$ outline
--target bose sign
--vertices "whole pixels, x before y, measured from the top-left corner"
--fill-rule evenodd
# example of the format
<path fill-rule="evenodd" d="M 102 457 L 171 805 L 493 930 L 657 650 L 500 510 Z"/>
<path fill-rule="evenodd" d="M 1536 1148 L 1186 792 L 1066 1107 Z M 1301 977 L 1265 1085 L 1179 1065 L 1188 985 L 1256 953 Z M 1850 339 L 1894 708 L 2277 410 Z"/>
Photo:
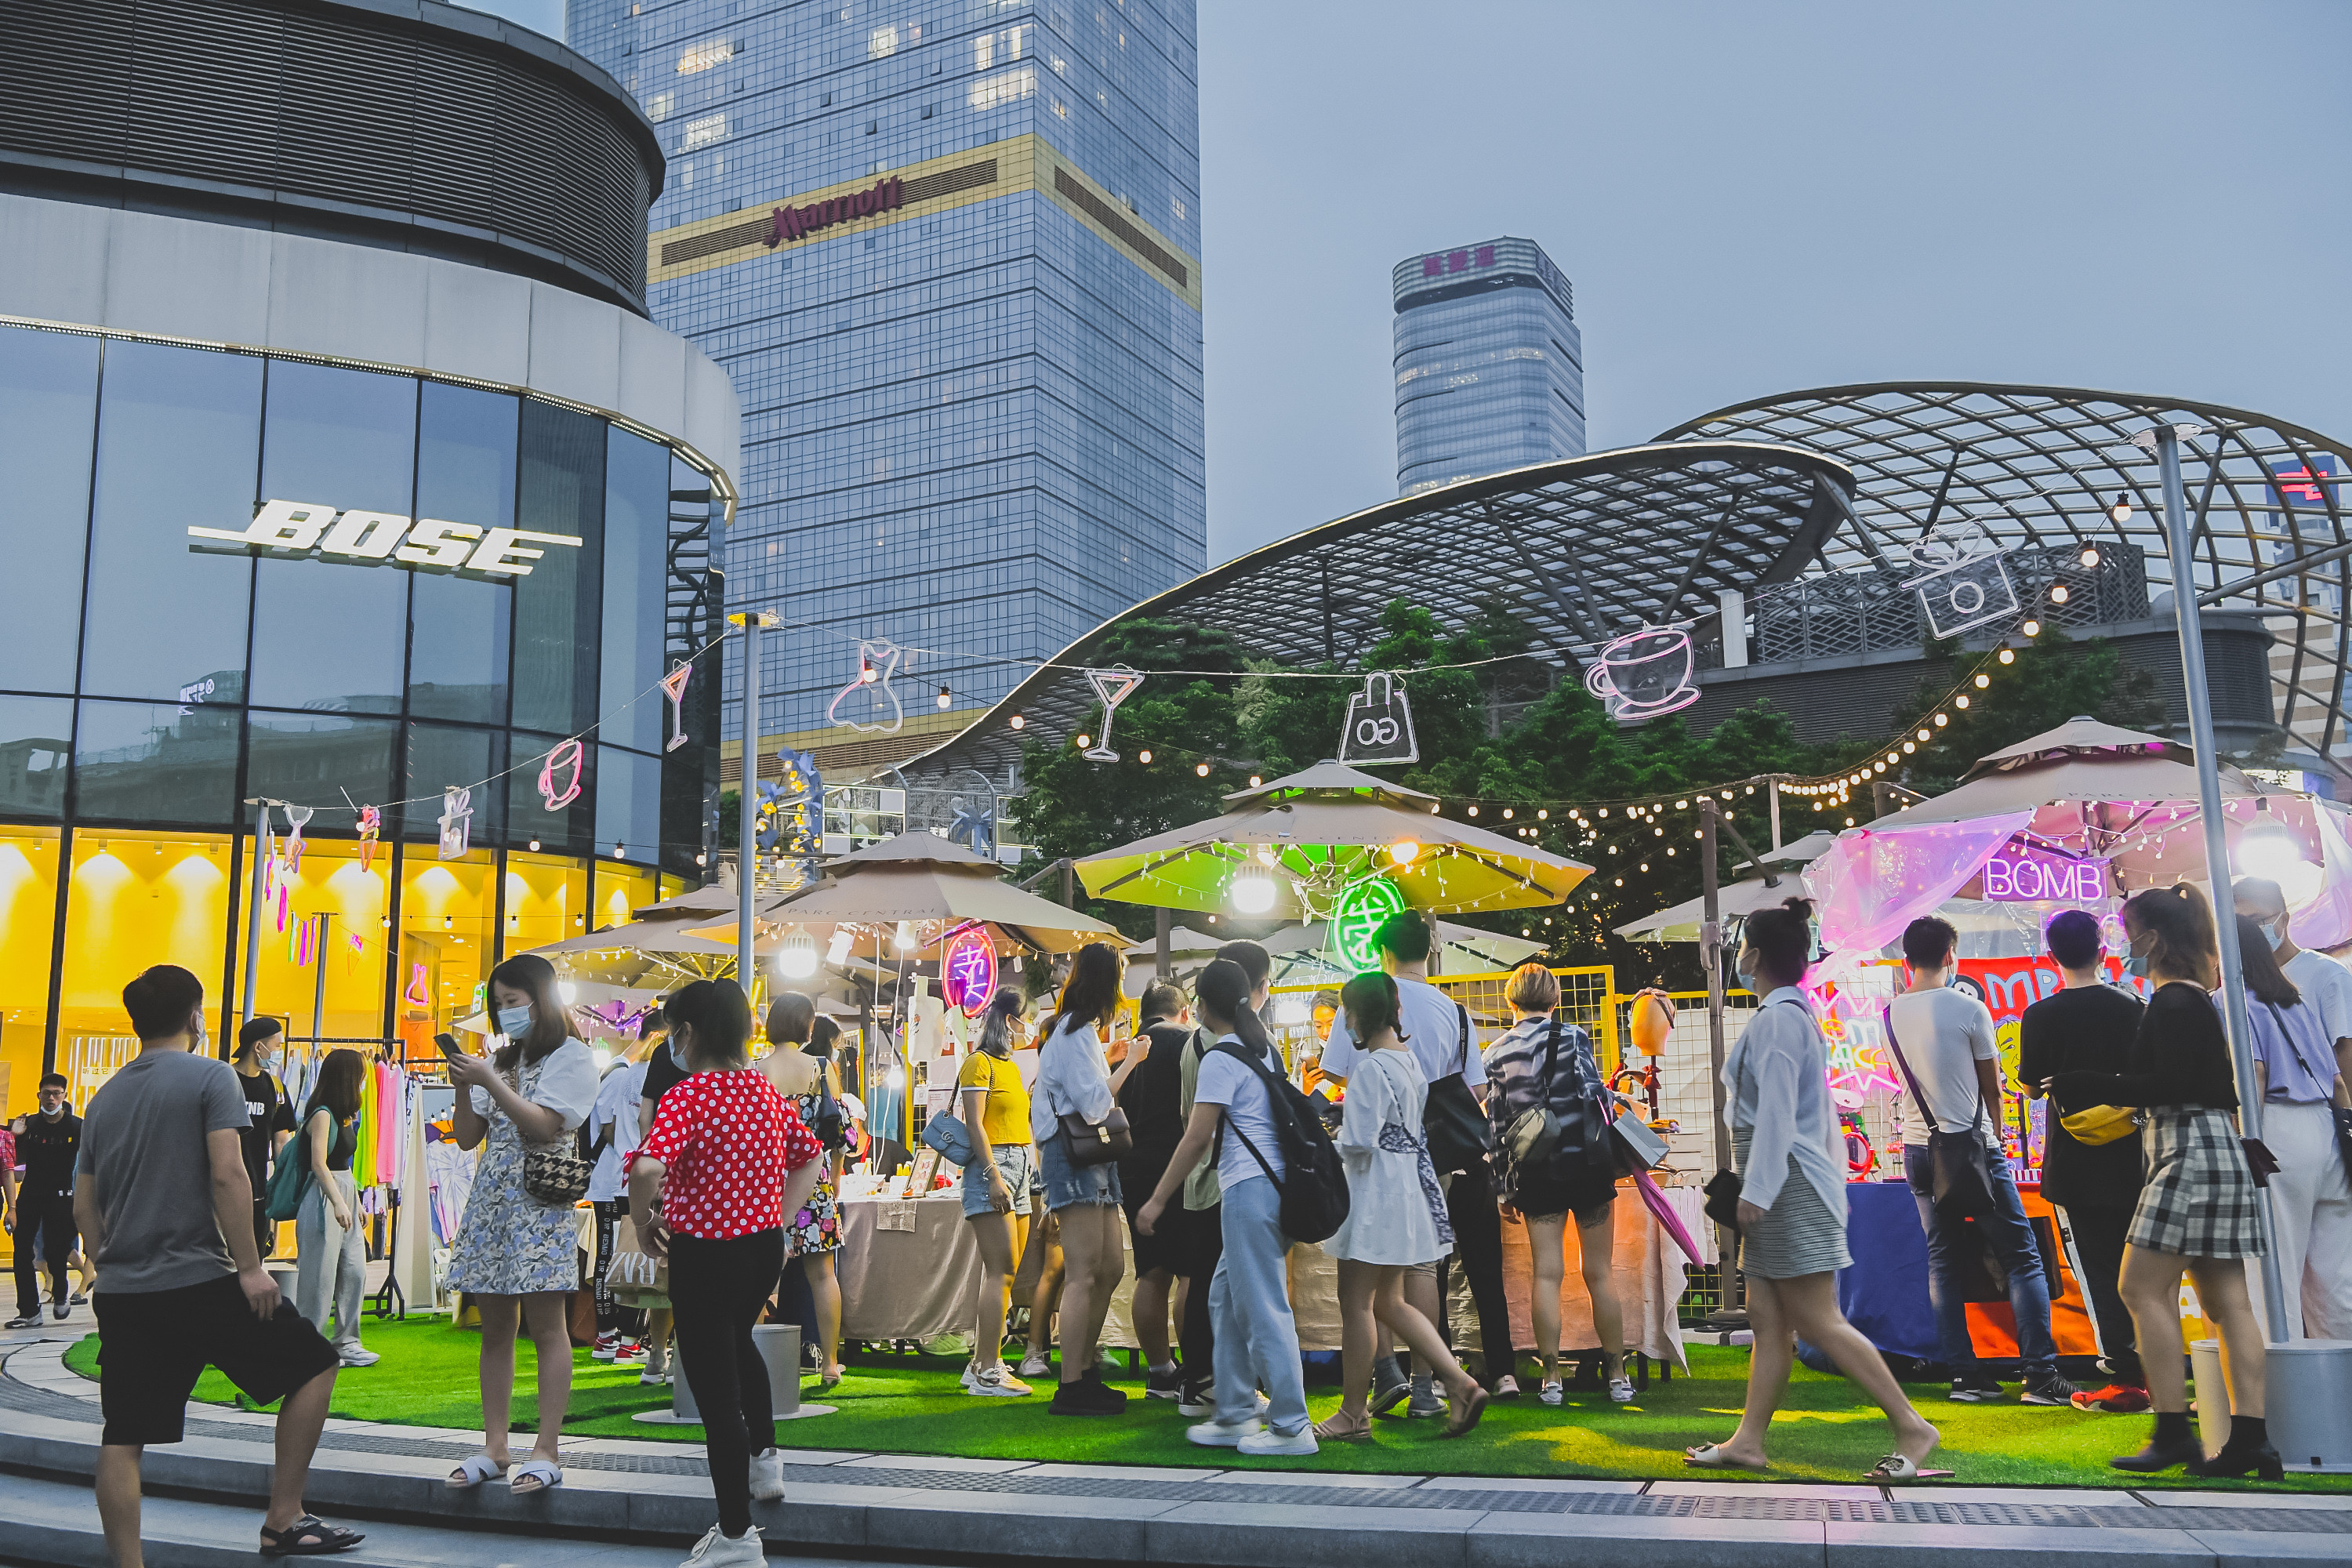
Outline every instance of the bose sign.
<path fill-rule="evenodd" d="M 187 531 L 194 538 L 299 555 L 315 552 L 324 557 L 369 563 L 390 560 L 407 566 L 464 571 L 496 576 L 527 576 L 533 569 L 528 563 L 545 555 L 536 545 L 582 546 L 582 538 L 501 527 L 485 530 L 476 525 L 358 510 L 341 510 L 328 505 L 273 500 L 265 502 L 247 529 L 234 531 L 191 526 Z"/>

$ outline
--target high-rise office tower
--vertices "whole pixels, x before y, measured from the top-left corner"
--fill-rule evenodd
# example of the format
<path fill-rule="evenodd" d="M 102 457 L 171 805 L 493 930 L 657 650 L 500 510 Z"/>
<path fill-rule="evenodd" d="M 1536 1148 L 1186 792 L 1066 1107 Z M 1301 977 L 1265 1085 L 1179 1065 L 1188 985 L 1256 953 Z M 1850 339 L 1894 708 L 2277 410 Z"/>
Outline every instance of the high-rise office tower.
<path fill-rule="evenodd" d="M 921 750 L 1010 689 L 1026 669 L 1116 612 L 1201 570 L 1205 559 L 1195 15 L 1188 0 L 571 0 L 567 41 L 617 76 L 656 123 L 670 159 L 668 182 L 651 215 L 646 292 L 652 315 L 729 369 L 743 402 L 742 501 L 728 539 L 730 600 L 780 614 L 762 671 L 764 736 L 860 744 L 826 761 L 884 761 Z M 853 692 L 864 641 L 907 649 L 883 681 Z M 893 736 L 839 726 L 891 722 L 894 695 L 904 723 Z"/>
<path fill-rule="evenodd" d="M 1503 237 L 1408 258 L 1393 273 L 1397 445 L 1400 494 L 1413 494 L 1453 481 L 1586 452 L 1580 339 L 1574 321 L 1571 286 L 1538 244 L 1528 239 Z"/>

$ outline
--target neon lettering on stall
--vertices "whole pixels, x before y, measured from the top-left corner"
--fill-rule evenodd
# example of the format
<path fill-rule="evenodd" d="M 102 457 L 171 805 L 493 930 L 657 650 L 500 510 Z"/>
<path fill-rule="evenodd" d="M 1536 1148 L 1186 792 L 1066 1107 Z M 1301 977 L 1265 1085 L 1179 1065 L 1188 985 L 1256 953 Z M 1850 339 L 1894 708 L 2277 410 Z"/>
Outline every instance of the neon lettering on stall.
<path fill-rule="evenodd" d="M 2105 859 L 2067 860 L 2028 854 L 2015 857 L 1997 853 L 1983 868 L 1984 897 L 1990 901 L 2040 901 L 2094 904 L 2108 897 L 2108 861 Z"/>
<path fill-rule="evenodd" d="M 405 566 L 472 573 L 492 577 L 529 575 L 532 562 L 546 554 L 538 545 L 582 546 L 581 537 L 500 527 L 486 529 L 471 524 L 360 510 L 341 510 L 321 503 L 271 500 L 262 504 L 249 526 L 236 531 L 190 526 L 190 537 L 249 549 L 266 549 L 289 557 L 310 555 L 369 564 L 390 562 Z"/>
<path fill-rule="evenodd" d="M 772 210 L 771 233 L 763 244 L 770 249 L 835 226 L 901 207 L 904 204 L 903 181 L 895 175 L 880 180 L 869 189 L 803 205 L 779 205 Z"/>

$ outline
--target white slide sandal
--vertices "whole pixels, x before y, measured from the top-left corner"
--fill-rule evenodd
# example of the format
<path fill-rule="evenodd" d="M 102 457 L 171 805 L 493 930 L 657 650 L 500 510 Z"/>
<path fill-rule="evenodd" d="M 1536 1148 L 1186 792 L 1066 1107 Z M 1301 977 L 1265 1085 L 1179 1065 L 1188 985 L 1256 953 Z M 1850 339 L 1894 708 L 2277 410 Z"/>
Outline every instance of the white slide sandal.
<path fill-rule="evenodd" d="M 470 1489 L 505 1473 L 507 1468 L 485 1452 L 467 1458 L 447 1479 L 446 1484 L 453 1489 Z"/>
<path fill-rule="evenodd" d="M 560 1487 L 562 1483 L 562 1470 L 553 1463 L 545 1459 L 534 1458 L 516 1465 L 509 1478 L 510 1489 L 517 1495 L 533 1495 Z M 526 1479 L 533 1482 L 532 1486 L 525 1487 L 517 1484 Z"/>

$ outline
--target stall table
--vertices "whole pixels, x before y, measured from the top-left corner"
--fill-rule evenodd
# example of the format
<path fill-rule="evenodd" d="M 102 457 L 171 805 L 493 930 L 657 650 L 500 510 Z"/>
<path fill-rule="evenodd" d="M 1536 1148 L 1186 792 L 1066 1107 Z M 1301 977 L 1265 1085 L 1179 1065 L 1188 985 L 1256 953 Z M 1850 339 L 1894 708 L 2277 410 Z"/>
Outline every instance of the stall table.
<path fill-rule="evenodd" d="M 1933 1363 L 1940 1356 L 1928 1287 L 1927 1252 L 1915 1196 L 1906 1181 L 1883 1181 L 1848 1184 L 1848 1246 L 1854 1263 L 1837 1276 L 1838 1302 L 1849 1321 L 1883 1352 Z M 2036 1237 L 2051 1289 L 2053 1338 L 2059 1355 L 2089 1357 L 2103 1353 L 2069 1245 L 2054 1210 L 2041 1195 L 2038 1184 L 2019 1184 L 2022 1205 Z M 2013 1361 L 2018 1353 L 2014 1321 L 2003 1285 L 1997 1289 L 1989 1267 L 1966 1288 L 1970 1341 L 1979 1358 Z"/>

